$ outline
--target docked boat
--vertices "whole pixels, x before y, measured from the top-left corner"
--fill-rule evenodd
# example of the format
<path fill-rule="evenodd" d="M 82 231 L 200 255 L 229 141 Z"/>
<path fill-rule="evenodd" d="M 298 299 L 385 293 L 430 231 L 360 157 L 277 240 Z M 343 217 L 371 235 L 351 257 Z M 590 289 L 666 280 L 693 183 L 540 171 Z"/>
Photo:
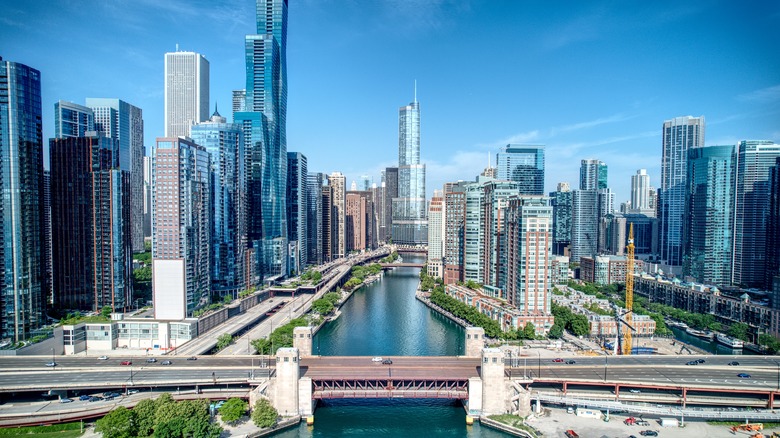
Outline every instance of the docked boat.
<path fill-rule="evenodd" d="M 742 349 L 744 346 L 744 341 L 728 336 L 718 333 L 716 337 L 717 342 L 718 342 L 733 349 Z"/>
<path fill-rule="evenodd" d="M 703 339 L 709 340 L 713 340 L 714 336 L 713 332 L 699 330 L 691 328 L 687 328 L 685 331 L 690 335 Z"/>

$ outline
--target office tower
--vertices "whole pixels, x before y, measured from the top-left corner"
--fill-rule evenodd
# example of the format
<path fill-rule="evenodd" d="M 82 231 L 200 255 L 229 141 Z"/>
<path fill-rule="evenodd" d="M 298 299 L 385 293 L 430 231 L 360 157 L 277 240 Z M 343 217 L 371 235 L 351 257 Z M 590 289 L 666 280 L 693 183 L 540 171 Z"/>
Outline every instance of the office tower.
<path fill-rule="evenodd" d="M 3 60 L 0 56 L 0 166 L 0 183 L 3 195 L 0 199 L 0 232 L 2 236 L 0 255 L 4 268 L 2 291 L 0 295 L 0 339 L 6 339 L 16 342 L 29 339 L 44 324 L 45 260 L 45 241 L 43 195 L 43 163 L 41 85 L 40 72 L 23 64 Z"/>
<path fill-rule="evenodd" d="M 385 236 L 384 241 L 392 240 L 393 208 L 393 199 L 398 197 L 399 172 L 397 167 L 387 167 L 384 172 L 385 183 L 384 188 L 384 220 Z"/>
<path fill-rule="evenodd" d="M 650 209 L 650 180 L 646 169 L 639 169 L 636 174 L 631 176 L 631 211 L 644 214 L 648 213 Z"/>
<path fill-rule="evenodd" d="M 143 178 L 144 182 L 143 191 L 144 218 L 143 220 L 144 238 L 151 237 L 152 197 L 152 157 L 144 156 L 143 161 Z"/>
<path fill-rule="evenodd" d="M 361 191 L 369 191 L 371 188 L 373 184 L 373 180 L 371 176 L 365 174 L 360 176 L 359 180 L 359 184 L 357 189 Z"/>
<path fill-rule="evenodd" d="M 324 263 L 323 252 L 323 248 L 322 193 L 322 188 L 327 182 L 327 176 L 323 173 L 308 173 L 307 178 L 306 192 L 307 202 L 306 207 L 307 221 L 306 225 L 307 239 L 307 263 L 313 265 L 319 265 Z"/>
<path fill-rule="evenodd" d="M 339 172 L 334 172 L 329 177 L 329 184 L 332 189 L 331 196 L 332 214 L 331 225 L 332 233 L 331 237 L 332 243 L 332 259 L 344 257 L 347 253 L 346 244 L 346 212 L 345 208 L 346 196 L 346 179 L 344 175 Z"/>
<path fill-rule="evenodd" d="M 735 212 L 732 278 L 730 283 L 750 287 L 760 287 L 764 285 L 766 272 L 766 243 L 768 210 L 770 205 L 769 170 L 780 156 L 780 146 L 770 141 L 740 141 L 738 146 L 735 184 L 736 208 Z"/>
<path fill-rule="evenodd" d="M 538 332 L 547 332 L 555 322 L 551 310 L 551 279 L 553 211 L 548 198 L 541 196 L 513 196 L 508 199 L 505 215 L 505 255 L 507 267 L 507 275 L 505 287 L 505 295 L 508 302 L 518 308 L 522 316 L 524 325 L 530 322 L 535 326 Z"/>
<path fill-rule="evenodd" d="M 557 190 L 549 194 L 551 205 L 553 209 L 553 228 L 552 232 L 553 246 L 553 254 L 558 255 L 566 255 L 566 248 L 571 244 L 572 220 L 572 194 L 568 183 L 564 182 L 557 184 Z"/>
<path fill-rule="evenodd" d="M 572 193 L 572 199 L 571 203 L 572 207 L 570 258 L 571 262 L 579 262 L 581 257 L 592 257 L 597 253 L 599 221 L 598 198 L 598 193 L 594 190 L 574 190 Z"/>
<path fill-rule="evenodd" d="M 489 165 L 480 173 L 480 176 L 482 176 L 490 178 L 497 178 L 497 168 L 496 168 Z"/>
<path fill-rule="evenodd" d="M 384 192 L 384 182 L 378 188 L 375 183 L 370 190 L 371 190 L 374 207 L 374 216 L 373 221 L 374 223 L 372 247 L 378 247 L 379 244 L 384 242 L 384 231 L 381 226 L 384 221 L 384 210 L 385 212 L 384 203 L 385 199 Z"/>
<path fill-rule="evenodd" d="M 598 202 L 598 210 L 599 208 L 598 217 L 600 218 L 614 213 L 614 201 L 615 195 L 610 188 L 606 188 L 597 190 Z"/>
<path fill-rule="evenodd" d="M 466 195 L 465 190 L 467 183 L 462 181 L 458 182 L 444 183 L 444 217 L 443 221 L 444 229 L 444 245 L 443 249 L 444 279 L 445 284 L 453 284 L 464 281 L 464 252 L 466 208 Z"/>
<path fill-rule="evenodd" d="M 443 193 L 439 190 L 435 190 L 428 207 L 428 248 L 427 267 L 428 275 L 439 278 L 443 278 L 443 257 L 444 235 L 444 210 Z"/>
<path fill-rule="evenodd" d="M 294 247 L 297 256 L 294 261 L 291 253 L 291 267 L 297 273 L 303 272 L 307 264 L 308 237 L 307 230 L 308 207 L 307 188 L 307 157 L 297 152 L 287 152 L 287 206 L 288 240 Z"/>
<path fill-rule="evenodd" d="M 179 320 L 192 315 L 193 311 L 209 302 L 210 294 L 210 225 L 211 221 L 210 190 L 210 157 L 205 148 L 187 139 L 180 138 L 158 138 L 153 153 L 152 259 L 154 319 Z"/>
<path fill-rule="evenodd" d="M 373 229 L 375 225 L 373 218 L 373 213 L 374 207 L 372 193 L 369 191 L 348 191 L 346 194 L 345 206 L 346 252 L 369 250 L 373 249 L 374 245 L 374 238 Z"/>
<path fill-rule="evenodd" d="M 50 140 L 52 208 L 53 302 L 56 309 L 67 310 L 99 311 L 107 305 L 115 311 L 125 311 L 132 301 L 132 270 L 130 172 L 119 167 L 119 141 L 98 135 L 93 131 L 86 137 L 69 137 Z"/>
<path fill-rule="evenodd" d="M 773 165 L 769 170 L 769 207 L 767 217 L 767 229 L 765 251 L 766 249 L 766 270 L 764 288 L 767 290 L 774 291 L 772 305 L 775 309 L 780 308 L 780 299 L 778 299 L 778 293 L 780 293 L 780 157 L 778 157 Z"/>
<path fill-rule="evenodd" d="M 659 196 L 659 218 L 661 222 L 660 248 L 661 258 L 667 265 L 678 266 L 682 264 L 682 236 L 686 190 L 686 178 L 688 150 L 704 146 L 705 122 L 704 117 L 696 117 L 684 116 L 665 121 L 663 125 L 662 140 L 662 153 L 661 184 Z"/>
<path fill-rule="evenodd" d="M 658 193 L 657 189 L 653 187 L 649 187 L 649 191 L 648 200 L 649 208 L 648 215 L 652 215 L 654 217 L 658 217 Z"/>
<path fill-rule="evenodd" d="M 393 216 L 392 233 L 393 242 L 397 244 L 418 245 L 427 243 L 427 230 L 425 180 L 425 165 L 420 163 L 420 108 L 416 98 L 416 87 L 414 102 L 399 109 L 399 156 L 398 179 L 398 197 L 393 200 L 392 212 Z"/>
<path fill-rule="evenodd" d="M 86 135 L 86 132 L 94 131 L 94 115 L 92 109 L 75 103 L 60 100 L 55 105 L 55 109 L 54 113 L 55 119 L 55 138 L 76 137 L 82 137 Z"/>
<path fill-rule="evenodd" d="M 600 232 L 604 229 L 605 236 L 600 236 L 600 244 L 603 239 L 605 246 L 604 254 L 625 255 L 629 228 L 632 224 L 634 232 L 635 258 L 644 260 L 653 259 L 657 256 L 658 246 L 658 219 L 652 216 L 636 213 L 620 213 L 602 218 L 600 225 Z"/>
<path fill-rule="evenodd" d="M 53 290 L 52 286 L 53 282 L 52 273 L 53 266 L 52 249 L 51 205 L 51 175 L 50 170 L 44 170 L 43 177 L 43 204 L 44 214 L 43 225 L 45 238 L 44 239 L 44 252 L 43 256 L 44 262 L 44 285 L 43 287 L 44 301 L 50 308 L 53 303 Z"/>
<path fill-rule="evenodd" d="M 508 144 L 502 151 L 497 154 L 497 179 L 515 181 L 521 184 L 519 188 L 521 194 L 536 195 L 543 195 L 544 187 L 544 176 L 545 162 L 544 151 L 545 149 L 543 145 L 522 145 Z"/>
<path fill-rule="evenodd" d="M 94 116 L 95 130 L 103 135 L 119 141 L 119 169 L 130 171 L 131 221 L 131 231 L 132 247 L 134 252 L 144 252 L 143 233 L 143 158 L 145 150 L 143 140 L 144 132 L 142 111 L 141 109 L 119 99 L 103 98 L 86 98 L 86 106 L 92 109 Z"/>
<path fill-rule="evenodd" d="M 191 127 L 191 137 L 193 142 L 204 148 L 211 158 L 209 172 L 211 180 L 210 201 L 212 222 L 210 228 L 210 263 L 211 293 L 223 297 L 227 295 L 236 299 L 239 293 L 251 285 L 246 283 L 247 276 L 245 258 L 245 250 L 248 244 L 247 230 L 246 175 L 243 133 L 240 126 L 232 123 L 227 123 L 227 119 L 220 115 L 215 107 L 215 111 L 207 122 L 199 123 Z"/>
<path fill-rule="evenodd" d="M 287 97 L 286 48 L 288 1 L 284 0 L 257 0 L 257 33 L 245 36 L 246 74 L 245 111 L 234 113 L 235 122 L 243 126 L 246 145 L 249 157 L 249 187 L 250 243 L 257 248 L 258 262 L 262 278 L 267 279 L 286 275 L 287 259 L 286 185 L 287 179 L 286 111 Z"/>
<path fill-rule="evenodd" d="M 608 170 L 606 164 L 596 159 L 583 159 L 581 161 L 579 190 L 598 190 L 607 188 L 607 174 Z"/>
<path fill-rule="evenodd" d="M 322 248 L 322 254 L 323 262 L 328 262 L 334 259 L 334 236 L 333 195 L 333 187 L 329 185 L 323 185 L 321 189 L 321 204 L 322 208 L 320 217 L 321 219 L 321 227 L 322 233 L 320 237 Z"/>
<path fill-rule="evenodd" d="M 178 47 L 176 52 L 165 53 L 164 64 L 165 79 L 164 92 L 165 137 L 189 136 L 191 125 L 209 120 L 209 63 L 203 55 L 194 52 L 178 51 Z"/>
<path fill-rule="evenodd" d="M 686 176 L 687 186 L 683 240 L 683 274 L 694 278 L 696 282 L 718 286 L 729 285 L 731 280 L 732 232 L 735 150 L 734 146 L 711 146 L 688 149 Z"/>
<path fill-rule="evenodd" d="M 234 120 L 235 122 L 235 113 L 242 112 L 246 111 L 246 92 L 245 88 L 240 90 L 232 90 L 232 111 Z"/>

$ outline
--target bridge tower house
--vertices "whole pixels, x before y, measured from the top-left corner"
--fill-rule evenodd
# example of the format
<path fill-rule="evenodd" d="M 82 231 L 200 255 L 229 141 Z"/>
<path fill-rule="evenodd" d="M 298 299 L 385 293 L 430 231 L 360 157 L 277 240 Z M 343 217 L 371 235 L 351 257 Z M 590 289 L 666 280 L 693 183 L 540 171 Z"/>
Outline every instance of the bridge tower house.
<path fill-rule="evenodd" d="M 484 329 L 481 327 L 467 327 L 466 330 L 465 345 L 466 343 L 465 354 L 468 357 L 479 357 L 482 355 L 482 351 L 485 345 L 485 338 Z"/>
<path fill-rule="evenodd" d="M 273 403 L 280 415 L 286 416 L 299 415 L 299 383 L 300 375 L 299 352 L 297 348 L 278 348 L 276 355 L 276 372 L 273 395 Z"/>
<path fill-rule="evenodd" d="M 293 334 L 293 347 L 298 349 L 301 357 L 308 357 L 312 356 L 312 349 L 313 327 L 309 326 L 304 327 L 295 327 Z"/>
<path fill-rule="evenodd" d="M 490 415 L 507 413 L 507 380 L 505 376 L 504 361 L 504 354 L 499 348 L 485 348 L 481 351 L 482 359 L 481 368 L 482 390 L 482 407 L 481 411 L 482 415 Z"/>

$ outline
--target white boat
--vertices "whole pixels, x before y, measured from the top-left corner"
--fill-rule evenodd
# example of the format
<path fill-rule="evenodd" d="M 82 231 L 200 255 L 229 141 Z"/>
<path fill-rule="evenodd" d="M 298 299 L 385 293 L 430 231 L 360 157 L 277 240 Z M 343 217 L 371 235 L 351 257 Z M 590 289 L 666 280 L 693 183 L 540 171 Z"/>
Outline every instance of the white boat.
<path fill-rule="evenodd" d="M 718 342 L 733 349 L 740 349 L 744 347 L 744 342 L 741 340 L 718 333 L 716 337 L 717 342 Z"/>
<path fill-rule="evenodd" d="M 704 339 L 711 340 L 713 340 L 714 336 L 713 332 L 699 330 L 691 328 L 687 328 L 685 331 L 690 335 Z"/>

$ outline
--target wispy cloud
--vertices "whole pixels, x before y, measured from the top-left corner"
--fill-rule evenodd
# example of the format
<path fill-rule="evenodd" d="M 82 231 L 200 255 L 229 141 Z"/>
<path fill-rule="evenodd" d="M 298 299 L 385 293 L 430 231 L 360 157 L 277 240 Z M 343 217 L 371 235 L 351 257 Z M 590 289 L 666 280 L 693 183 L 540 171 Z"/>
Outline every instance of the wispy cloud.
<path fill-rule="evenodd" d="M 625 121 L 636 117 L 636 115 L 627 115 L 620 113 L 605 117 L 583 122 L 552 128 L 550 136 L 553 137 L 559 133 L 575 131 L 594 127 L 606 124 Z"/>
<path fill-rule="evenodd" d="M 601 34 L 603 14 L 600 12 L 579 17 L 561 25 L 553 28 L 544 36 L 541 45 L 542 48 L 550 51 L 560 49 L 569 45 L 584 41 L 594 40 L 600 38 Z"/>
<path fill-rule="evenodd" d="M 780 84 L 756 90 L 736 96 L 739 101 L 755 102 L 768 102 L 775 101 L 780 99 Z"/>

